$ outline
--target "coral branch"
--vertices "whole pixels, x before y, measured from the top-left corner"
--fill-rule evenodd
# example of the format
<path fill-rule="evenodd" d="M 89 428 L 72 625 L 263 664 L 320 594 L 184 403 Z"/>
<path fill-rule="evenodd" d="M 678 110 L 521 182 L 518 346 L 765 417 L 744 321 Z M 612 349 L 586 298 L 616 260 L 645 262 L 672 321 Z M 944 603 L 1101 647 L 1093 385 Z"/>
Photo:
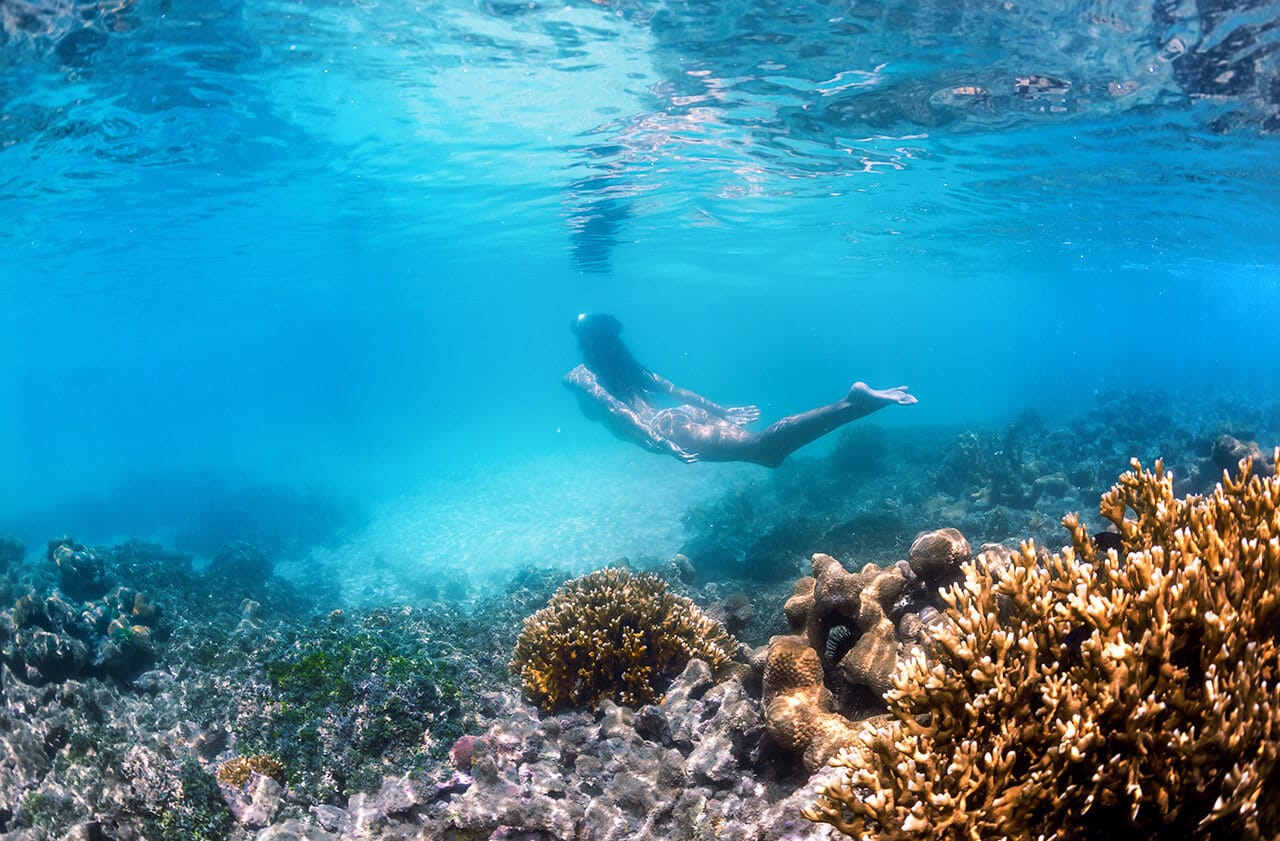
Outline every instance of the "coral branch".
<path fill-rule="evenodd" d="M 964 567 L 965 580 L 946 592 L 947 609 L 927 649 L 901 661 L 886 694 L 891 720 L 863 723 L 857 735 L 862 750 L 844 750 L 831 762 L 844 773 L 824 789 L 806 815 L 856 837 L 887 839 L 1102 839 L 1125 833 L 1144 838 L 1275 838 L 1280 829 L 1280 478 L 1254 475 L 1246 460 L 1207 497 L 1174 498 L 1172 480 L 1160 461 L 1148 472 L 1136 462 L 1100 502 L 1100 512 L 1119 532 L 1123 551 L 1099 552 L 1076 516 L 1064 518 L 1073 544 L 1056 555 L 1042 556 L 1030 542 L 1007 559 L 985 551 Z"/>

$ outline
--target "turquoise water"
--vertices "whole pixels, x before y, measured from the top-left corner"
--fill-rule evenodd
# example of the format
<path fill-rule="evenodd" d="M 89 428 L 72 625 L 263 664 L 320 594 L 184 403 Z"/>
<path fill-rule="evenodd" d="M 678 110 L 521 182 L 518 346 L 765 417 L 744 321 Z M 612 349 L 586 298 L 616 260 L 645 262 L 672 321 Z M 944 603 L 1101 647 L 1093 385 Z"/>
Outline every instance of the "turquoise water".
<path fill-rule="evenodd" d="M 1271 397 L 1280 383 L 1274 324 L 1280 300 L 1280 177 L 1274 4 L 1017 3 L 337 2 L 138 2 L 118 5 L 6 2 L 0 53 L 0 421 L 0 523 L 17 532 L 69 531 L 87 540 L 175 528 L 184 497 L 254 482 L 354 501 L 369 513 L 358 546 L 411 563 L 460 557 L 478 566 L 560 553 L 579 559 L 669 549 L 683 505 L 760 468 L 668 462 L 621 444 L 582 418 L 558 380 L 577 360 L 568 320 L 584 309 L 615 312 L 636 355 L 650 367 L 725 404 L 759 403 L 767 420 L 841 397 L 852 380 L 913 387 L 920 405 L 879 415 L 882 424 L 968 424 L 1036 408 L 1052 417 L 1072 413 L 1109 388 L 1150 388 L 1187 403 L 1225 392 L 1247 403 Z"/>

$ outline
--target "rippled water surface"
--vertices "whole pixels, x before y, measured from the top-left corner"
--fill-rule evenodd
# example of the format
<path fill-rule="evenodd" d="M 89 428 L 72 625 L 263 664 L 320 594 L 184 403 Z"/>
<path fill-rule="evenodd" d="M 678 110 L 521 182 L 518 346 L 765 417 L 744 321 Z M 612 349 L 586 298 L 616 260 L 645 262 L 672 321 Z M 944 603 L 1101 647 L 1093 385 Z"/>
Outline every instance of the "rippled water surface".
<path fill-rule="evenodd" d="M 596 452 L 616 471 L 618 444 L 581 419 L 557 380 L 575 361 L 567 319 L 585 308 L 617 312 L 638 357 L 667 376 L 727 402 L 756 402 L 772 417 L 835 398 L 855 379 L 912 385 L 922 403 L 888 422 L 957 423 L 1030 407 L 1066 412 L 1111 386 L 1160 389 L 1183 401 L 1224 387 L 1258 400 L 1280 384 L 1273 339 L 1280 284 L 1280 78 L 1276 3 L 946 2 L 253 2 L 5 0 L 0 4 L 0 389 L 5 475 L 0 498 L 10 511 L 111 488 L 132 472 L 209 470 L 390 498 L 532 457 Z M 614 482 L 576 461 L 582 481 Z"/>

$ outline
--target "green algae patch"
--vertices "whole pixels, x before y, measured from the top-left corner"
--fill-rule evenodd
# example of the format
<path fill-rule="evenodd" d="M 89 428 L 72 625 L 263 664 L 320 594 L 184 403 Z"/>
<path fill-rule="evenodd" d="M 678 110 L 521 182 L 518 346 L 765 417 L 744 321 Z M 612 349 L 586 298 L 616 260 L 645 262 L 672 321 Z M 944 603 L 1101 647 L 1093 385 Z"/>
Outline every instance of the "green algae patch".
<path fill-rule="evenodd" d="M 376 611 L 353 619 L 328 617 L 289 635 L 266 659 L 265 673 L 271 697 L 264 731 L 260 736 L 242 735 L 245 742 L 280 757 L 292 786 L 307 800 L 322 801 L 332 795 L 377 790 L 384 775 L 412 773 L 443 757 L 462 732 L 462 699 L 456 663 L 434 651 L 429 631 L 413 611 Z"/>
<path fill-rule="evenodd" d="M 233 826 L 233 818 L 221 795 L 216 781 L 193 759 L 188 758 L 183 763 L 179 772 L 180 794 L 155 820 L 152 829 L 153 836 L 163 841 L 222 841 L 227 838 Z"/>

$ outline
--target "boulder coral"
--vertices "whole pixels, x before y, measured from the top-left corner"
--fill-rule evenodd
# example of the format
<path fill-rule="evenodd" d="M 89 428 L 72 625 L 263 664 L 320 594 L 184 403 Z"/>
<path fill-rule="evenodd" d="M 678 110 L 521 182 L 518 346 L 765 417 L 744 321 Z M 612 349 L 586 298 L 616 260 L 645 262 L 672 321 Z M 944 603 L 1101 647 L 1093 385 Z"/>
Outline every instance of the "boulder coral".
<path fill-rule="evenodd" d="M 60 586 L 67 595 L 74 599 L 91 599 L 101 594 L 108 586 L 103 558 L 91 548 L 77 543 L 69 537 L 49 541 L 46 553 L 47 560 L 55 565 L 58 571 Z"/>
<path fill-rule="evenodd" d="M 925 628 L 923 619 L 942 607 L 937 582 L 951 580 L 970 553 L 969 544 L 956 529 L 945 529 L 917 535 L 907 559 L 885 569 L 870 563 L 857 572 L 850 572 L 834 557 L 820 553 L 812 556 L 813 575 L 798 580 L 784 610 L 793 634 L 772 638 L 764 661 L 762 698 L 769 735 L 778 745 L 801 756 L 811 770 L 825 763 L 841 748 L 851 744 L 856 731 L 853 723 L 883 711 L 882 695 L 891 688 L 890 678 L 906 645 L 916 642 Z"/>
<path fill-rule="evenodd" d="M 951 580 L 970 553 L 969 544 L 956 529 L 946 529 L 917 535 L 907 560 L 883 568 L 870 563 L 852 573 L 833 557 L 819 552 L 812 557 L 812 575 L 799 580 L 783 608 L 792 630 L 818 653 L 828 683 L 835 691 L 836 710 L 851 718 L 862 718 L 883 708 L 879 698 L 891 688 L 890 679 L 904 644 L 915 642 L 923 626 L 922 616 L 928 617 L 942 606 L 937 583 Z"/>
<path fill-rule="evenodd" d="M 736 642 L 719 623 L 710 618 L 690 600 L 669 592 L 665 581 L 655 575 L 610 567 L 567 582 L 552 597 L 547 606 L 526 619 L 509 668 L 520 677 L 529 698 L 547 711 L 565 707 L 592 707 L 607 698 L 633 708 L 657 702 L 671 682 L 694 657 L 705 661 L 715 670 L 728 664 L 736 650 Z"/>
<path fill-rule="evenodd" d="M 913 542 L 908 554 L 908 562 L 912 571 L 922 579 L 935 584 L 948 583 L 959 571 L 962 565 L 971 555 L 971 547 L 961 532 L 954 528 L 945 528 L 919 534 Z"/>
<path fill-rule="evenodd" d="M 155 638 L 159 630 L 160 610 L 146 595 L 125 587 L 117 587 L 109 594 L 93 601 L 72 602 L 56 590 L 45 596 L 33 591 L 21 595 L 10 609 L 0 610 L 0 663 L 6 664 L 18 679 L 33 685 L 41 685 L 90 676 L 108 676 L 129 682 L 149 666 L 157 655 Z"/>
<path fill-rule="evenodd" d="M 1127 835 L 1155 839 L 1262 839 L 1280 834 L 1280 478 L 1252 475 L 1248 460 L 1206 496 L 1174 497 L 1173 481 L 1159 460 L 1149 472 L 1136 461 L 1100 502 L 1101 515 L 1115 527 L 1121 548 L 1100 549 L 1074 514 L 1064 519 L 1072 545 L 1051 556 L 1028 543 L 1007 558 L 986 551 L 965 566 L 965 580 L 945 593 L 947 608 L 927 645 L 906 655 L 886 696 L 891 718 L 887 724 L 862 724 L 856 749 L 841 751 L 831 764 L 842 773 L 821 789 L 805 816 L 862 839 L 1103 839 Z"/>
<path fill-rule="evenodd" d="M 764 669 L 762 702 L 768 734 L 775 743 L 786 751 L 802 756 L 806 768 L 812 770 L 823 765 L 841 749 L 855 742 L 857 730 L 851 720 L 833 711 L 834 701 L 832 693 L 824 684 L 823 666 L 818 653 L 798 635 L 777 636 L 770 641 L 768 656 Z"/>

